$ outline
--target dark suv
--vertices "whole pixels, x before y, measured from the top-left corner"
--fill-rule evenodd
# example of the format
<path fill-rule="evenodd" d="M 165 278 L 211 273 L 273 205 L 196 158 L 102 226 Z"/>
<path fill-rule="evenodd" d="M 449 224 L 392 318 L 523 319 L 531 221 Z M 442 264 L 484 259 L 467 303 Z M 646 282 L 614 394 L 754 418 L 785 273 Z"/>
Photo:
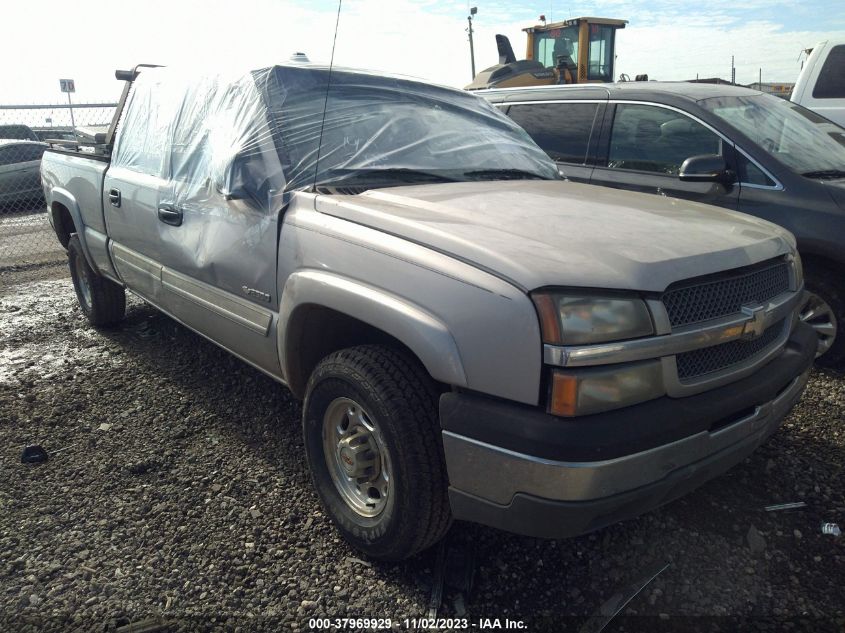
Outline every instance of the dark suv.
<path fill-rule="evenodd" d="M 819 363 L 830 366 L 845 362 L 845 335 L 837 337 L 838 324 L 845 319 L 845 129 L 796 104 L 760 92 L 734 86 L 693 83 L 634 82 L 630 83 L 491 90 L 478 92 L 517 121 L 558 164 L 562 173 L 571 180 L 704 202 L 755 215 L 786 227 L 797 237 L 810 296 L 801 317 L 815 328 L 819 336 Z"/>

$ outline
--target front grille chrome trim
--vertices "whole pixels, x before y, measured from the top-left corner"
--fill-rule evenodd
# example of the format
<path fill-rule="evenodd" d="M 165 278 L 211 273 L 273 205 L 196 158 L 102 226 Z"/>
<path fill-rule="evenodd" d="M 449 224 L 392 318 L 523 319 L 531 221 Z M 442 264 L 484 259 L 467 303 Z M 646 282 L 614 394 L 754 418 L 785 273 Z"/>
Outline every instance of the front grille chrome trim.
<path fill-rule="evenodd" d="M 744 364 L 759 357 L 763 353 L 773 347 L 783 337 L 786 319 L 768 327 L 762 335 L 750 340 L 735 340 L 716 346 L 694 350 L 676 355 L 677 372 L 679 381 L 683 384 L 693 383 L 705 378 Z"/>
<path fill-rule="evenodd" d="M 751 324 L 756 317 L 750 314 L 742 314 L 677 329 L 670 334 L 610 343 L 585 346 L 564 346 L 544 345 L 543 354 L 545 364 L 563 367 L 582 367 L 620 363 L 664 357 L 724 343 L 742 338 L 746 329 L 746 324 Z M 791 322 L 803 295 L 803 288 L 795 292 L 785 292 L 763 305 L 763 325 L 764 329 L 784 319 Z"/>
<path fill-rule="evenodd" d="M 751 375 L 782 351 L 797 321 L 797 313 L 791 318 L 785 318 L 781 334 L 772 345 L 743 361 L 718 371 L 682 381 L 678 378 L 677 356 L 673 355 L 661 358 L 664 384 L 667 395 L 671 397 L 684 397 L 696 394 L 726 385 Z"/>

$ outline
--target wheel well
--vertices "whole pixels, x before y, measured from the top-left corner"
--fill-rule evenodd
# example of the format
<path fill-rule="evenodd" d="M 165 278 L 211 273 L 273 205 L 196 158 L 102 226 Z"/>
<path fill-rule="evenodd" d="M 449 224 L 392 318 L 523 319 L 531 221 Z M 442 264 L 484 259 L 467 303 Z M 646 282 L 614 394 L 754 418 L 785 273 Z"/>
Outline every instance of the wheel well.
<path fill-rule="evenodd" d="M 67 248 L 71 234 L 76 232 L 75 226 L 69 210 L 62 204 L 57 202 L 53 202 L 51 208 L 52 215 L 55 233 L 63 247 Z"/>
<path fill-rule="evenodd" d="M 808 270 L 820 270 L 829 271 L 835 274 L 839 277 L 845 274 L 845 264 L 827 257 L 810 253 L 801 253 L 801 258 L 805 274 L 805 277 Z"/>
<path fill-rule="evenodd" d="M 286 333 L 286 347 L 285 351 L 288 373 L 287 377 L 288 386 L 296 397 L 300 399 L 304 398 L 307 382 L 314 369 L 321 360 L 333 352 L 353 346 L 369 344 L 380 344 L 402 352 L 419 362 L 421 367 L 425 368 L 417 356 L 403 343 L 389 334 L 371 325 L 357 319 L 323 306 L 310 304 L 298 307 L 291 316 Z"/>

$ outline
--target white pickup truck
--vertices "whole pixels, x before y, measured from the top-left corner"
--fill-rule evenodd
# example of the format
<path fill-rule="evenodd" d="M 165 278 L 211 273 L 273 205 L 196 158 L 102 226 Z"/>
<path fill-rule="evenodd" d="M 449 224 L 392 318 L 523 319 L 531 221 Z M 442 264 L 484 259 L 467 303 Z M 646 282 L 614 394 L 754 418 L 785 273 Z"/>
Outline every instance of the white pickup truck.
<path fill-rule="evenodd" d="M 845 40 L 824 40 L 813 47 L 802 69 L 792 93 L 790 100 L 812 110 L 845 128 Z"/>
<path fill-rule="evenodd" d="M 118 73 L 128 83 L 106 142 L 82 152 L 58 147 L 46 152 L 41 168 L 50 218 L 68 257 L 81 309 L 95 327 L 114 325 L 124 316 L 125 288 L 283 384 L 304 401 L 302 427 L 313 483 L 325 510 L 348 542 L 373 557 L 401 560 L 441 539 L 454 517 L 539 537 L 565 537 L 588 532 L 666 503 L 738 463 L 776 430 L 804 389 L 817 345 L 815 332 L 797 318 L 804 287 L 801 264 L 791 234 L 765 221 L 697 203 L 565 182 L 554 164 L 515 123 L 473 94 L 409 80 L 346 70 L 299 65 L 275 66 L 232 77 L 198 76 L 160 68 Z"/>

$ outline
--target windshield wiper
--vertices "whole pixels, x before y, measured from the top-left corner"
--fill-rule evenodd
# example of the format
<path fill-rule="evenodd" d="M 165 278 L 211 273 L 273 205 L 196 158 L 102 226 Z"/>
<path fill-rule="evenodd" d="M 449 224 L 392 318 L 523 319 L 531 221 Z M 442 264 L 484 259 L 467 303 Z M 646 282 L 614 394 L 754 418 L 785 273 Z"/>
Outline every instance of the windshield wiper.
<path fill-rule="evenodd" d="M 813 179 L 828 179 L 845 178 L 845 170 L 831 169 L 827 170 L 819 170 L 802 173 L 802 176 Z"/>
<path fill-rule="evenodd" d="M 334 170 L 333 174 L 339 174 L 336 178 L 327 178 L 318 184 L 322 185 L 343 185 L 379 182 L 455 182 L 455 178 L 441 173 L 405 168 L 371 168 L 365 169 Z"/>
<path fill-rule="evenodd" d="M 501 168 L 503 169 L 482 169 L 463 172 L 463 176 L 472 180 L 505 180 L 534 179 L 549 180 L 547 178 L 534 172 L 516 169 Z"/>

